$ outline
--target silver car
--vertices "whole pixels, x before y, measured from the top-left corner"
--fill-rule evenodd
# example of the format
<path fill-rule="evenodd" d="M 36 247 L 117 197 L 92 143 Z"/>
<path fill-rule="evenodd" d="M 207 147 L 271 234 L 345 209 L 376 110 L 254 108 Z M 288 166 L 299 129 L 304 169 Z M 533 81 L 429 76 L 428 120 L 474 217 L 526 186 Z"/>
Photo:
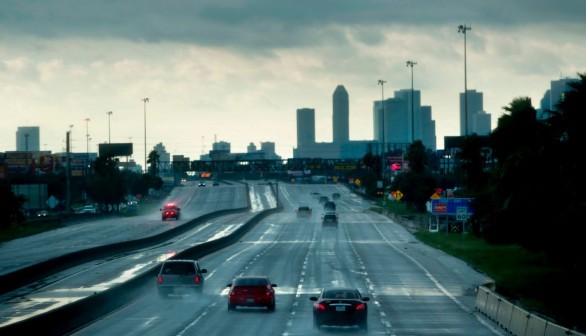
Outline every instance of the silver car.
<path fill-rule="evenodd" d="M 158 292 L 161 297 L 166 297 L 171 294 L 176 294 L 180 295 L 191 294 L 202 290 L 204 282 L 204 278 L 203 274 L 208 272 L 206 269 L 200 267 L 199 263 L 195 260 L 185 259 L 169 259 L 164 261 L 160 269 L 157 279 L 157 288 Z"/>

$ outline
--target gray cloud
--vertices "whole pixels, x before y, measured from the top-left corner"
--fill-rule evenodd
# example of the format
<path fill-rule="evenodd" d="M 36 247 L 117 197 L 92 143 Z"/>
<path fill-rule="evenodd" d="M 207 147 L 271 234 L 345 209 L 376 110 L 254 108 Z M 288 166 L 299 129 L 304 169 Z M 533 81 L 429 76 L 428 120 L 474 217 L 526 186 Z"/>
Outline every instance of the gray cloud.
<path fill-rule="evenodd" d="M 328 26 L 347 26 L 361 29 L 360 37 L 367 43 L 376 43 L 381 40 L 377 35 L 382 26 L 405 25 L 429 30 L 431 26 L 447 26 L 461 24 L 505 27 L 531 24 L 582 25 L 586 11 L 586 1 L 580 0 L 494 0 L 447 0 L 437 1 L 415 0 L 285 0 L 248 0 L 220 1 L 216 0 L 172 1 L 139 0 L 127 1 L 104 1 L 52 0 L 42 1 L 3 0 L 0 4 L 0 34 L 28 35 L 51 39 L 64 38 L 100 38 L 147 41 L 152 43 L 166 41 L 262 51 L 267 49 L 317 45 L 328 41 L 333 37 L 321 31 Z"/>

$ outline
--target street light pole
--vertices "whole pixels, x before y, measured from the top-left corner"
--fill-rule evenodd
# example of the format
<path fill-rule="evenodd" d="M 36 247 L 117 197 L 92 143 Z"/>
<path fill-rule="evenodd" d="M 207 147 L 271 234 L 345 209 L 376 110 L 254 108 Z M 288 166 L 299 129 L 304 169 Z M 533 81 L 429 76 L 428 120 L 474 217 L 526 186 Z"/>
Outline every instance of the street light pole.
<path fill-rule="evenodd" d="M 384 182 L 385 173 L 385 165 L 384 154 L 386 145 L 385 142 L 385 128 L 384 107 L 384 85 L 387 81 L 381 79 L 377 81 L 380 86 L 381 84 L 381 118 L 382 138 L 381 159 L 381 176 Z M 384 183 L 383 184 L 383 189 L 384 187 Z"/>
<path fill-rule="evenodd" d="M 144 103 L 144 168 L 145 174 L 147 171 L 147 148 L 146 125 L 146 103 L 149 102 L 149 98 L 143 98 L 142 100 Z"/>
<path fill-rule="evenodd" d="M 108 135 L 109 133 L 108 143 L 111 143 L 111 139 L 110 126 L 110 120 L 111 116 L 113 113 L 114 112 L 110 111 L 108 113 L 107 111 L 108 119 Z"/>
<path fill-rule="evenodd" d="M 472 28 L 465 25 L 459 25 L 458 27 L 458 31 L 459 33 L 463 33 L 464 37 L 464 82 L 465 86 L 464 99 L 464 106 L 465 104 L 464 111 L 464 120 L 465 136 L 468 136 L 468 115 L 467 92 L 467 62 L 466 57 L 467 59 L 466 52 L 466 32 L 472 29 Z"/>
<path fill-rule="evenodd" d="M 411 124 L 412 142 L 416 141 L 415 140 L 415 122 L 414 113 L 415 115 L 414 106 L 414 91 L 413 72 L 413 68 L 417 63 L 411 60 L 409 60 L 405 63 L 407 67 L 411 67 Z"/>

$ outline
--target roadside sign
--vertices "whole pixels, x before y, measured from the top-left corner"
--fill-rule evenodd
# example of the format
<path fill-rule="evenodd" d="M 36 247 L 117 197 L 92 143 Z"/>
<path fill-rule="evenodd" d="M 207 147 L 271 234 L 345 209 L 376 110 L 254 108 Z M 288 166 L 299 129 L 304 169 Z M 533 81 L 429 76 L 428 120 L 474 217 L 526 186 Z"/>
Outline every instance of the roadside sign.
<path fill-rule="evenodd" d="M 53 196 L 51 196 L 46 202 L 48 206 L 52 209 L 53 209 L 59 204 L 59 200 Z"/>
<path fill-rule="evenodd" d="M 467 219 L 469 215 L 474 214 L 474 210 L 472 206 L 473 198 L 441 198 L 439 199 L 431 199 L 431 210 L 432 214 L 437 215 L 448 215 L 457 216 L 459 212 L 461 216 L 466 216 Z"/>
<path fill-rule="evenodd" d="M 461 221 L 466 221 L 468 217 L 467 209 L 468 208 L 464 206 L 460 206 L 456 208 L 456 220 Z"/>

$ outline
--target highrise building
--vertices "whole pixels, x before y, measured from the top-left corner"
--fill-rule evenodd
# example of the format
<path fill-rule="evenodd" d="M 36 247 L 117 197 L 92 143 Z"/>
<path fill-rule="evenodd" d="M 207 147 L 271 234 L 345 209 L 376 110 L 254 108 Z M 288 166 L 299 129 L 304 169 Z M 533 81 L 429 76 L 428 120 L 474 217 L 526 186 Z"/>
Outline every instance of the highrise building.
<path fill-rule="evenodd" d="M 345 143 L 349 141 L 349 97 L 347 91 L 343 85 L 338 85 L 335 90 L 333 94 L 333 143 Z"/>
<path fill-rule="evenodd" d="M 16 151 L 36 152 L 40 151 L 40 128 L 37 126 L 26 126 L 22 127 L 18 127 L 16 134 Z"/>
<path fill-rule="evenodd" d="M 307 108 L 297 109 L 297 148 L 302 147 L 305 145 L 310 145 L 315 143 L 315 109 Z"/>
<path fill-rule="evenodd" d="M 422 140 L 420 106 L 421 108 L 421 93 L 419 90 L 403 89 L 394 92 L 395 98 L 399 98 L 405 101 L 406 105 L 407 113 L 408 118 L 406 127 L 409 134 L 408 142 L 412 142 L 415 140 Z"/>
<path fill-rule="evenodd" d="M 464 93 L 460 93 L 460 135 L 465 136 L 474 133 L 473 125 L 474 121 L 474 115 L 483 112 L 483 93 L 475 90 L 467 90 L 467 98 Z M 467 99 L 467 110 L 465 107 Z"/>
<path fill-rule="evenodd" d="M 537 119 L 546 119 L 549 115 L 545 112 L 550 111 L 557 111 L 557 104 L 563 99 L 564 95 L 567 91 L 572 90 L 569 84 L 573 82 L 577 82 L 579 80 L 576 78 L 565 78 L 557 80 L 552 80 L 550 83 L 550 89 L 547 90 L 544 95 L 540 102 L 540 107 L 537 111 Z"/>

